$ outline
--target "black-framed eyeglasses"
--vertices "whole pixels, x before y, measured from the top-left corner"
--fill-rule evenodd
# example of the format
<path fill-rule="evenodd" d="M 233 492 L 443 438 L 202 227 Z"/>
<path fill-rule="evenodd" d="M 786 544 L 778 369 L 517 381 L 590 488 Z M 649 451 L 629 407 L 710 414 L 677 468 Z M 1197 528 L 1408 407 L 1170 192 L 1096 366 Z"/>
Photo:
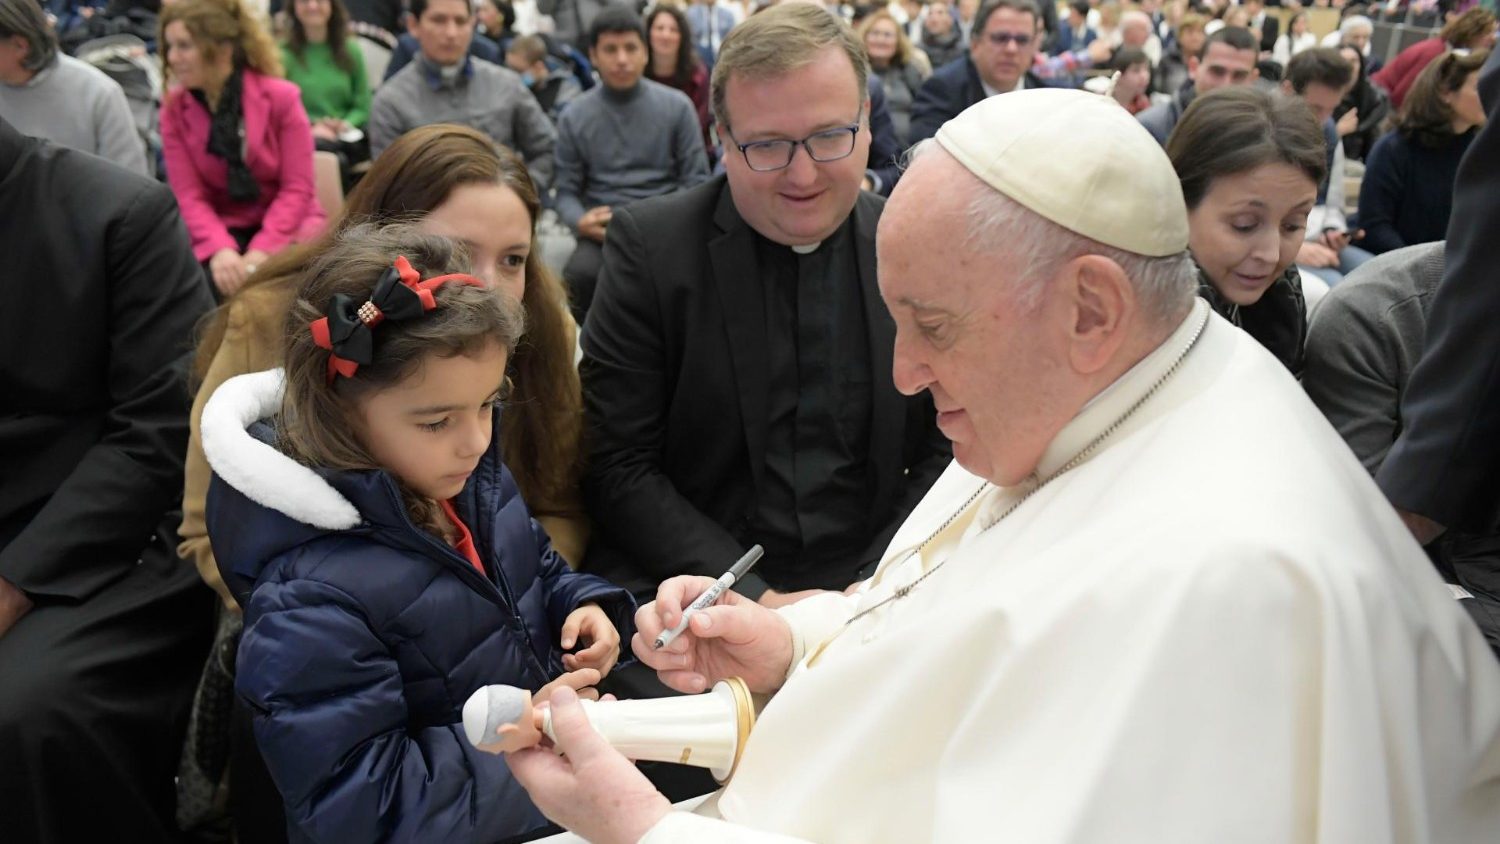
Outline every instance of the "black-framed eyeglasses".
<path fill-rule="evenodd" d="M 751 142 L 742 144 L 735 140 L 731 130 L 730 137 L 744 157 L 750 169 L 757 172 L 768 172 L 783 169 L 790 165 L 800 145 L 814 162 L 825 163 L 841 160 L 852 154 L 863 113 L 862 102 L 854 122 L 846 126 L 825 130 L 808 136 L 800 140 L 783 139 Z"/>
<path fill-rule="evenodd" d="M 1025 33 L 993 32 L 985 34 L 985 38 L 996 47 L 1003 47 L 1010 42 L 1014 42 L 1018 49 L 1029 46 L 1033 40 L 1033 36 Z"/>

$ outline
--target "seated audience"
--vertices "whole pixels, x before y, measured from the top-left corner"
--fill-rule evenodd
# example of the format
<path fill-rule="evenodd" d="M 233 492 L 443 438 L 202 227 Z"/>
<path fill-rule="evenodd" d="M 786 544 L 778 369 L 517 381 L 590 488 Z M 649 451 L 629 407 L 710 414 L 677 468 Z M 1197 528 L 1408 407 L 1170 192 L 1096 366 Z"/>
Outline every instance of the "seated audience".
<path fill-rule="evenodd" d="M 1088 0 L 1072 0 L 1068 4 L 1068 11 L 1066 19 L 1061 27 L 1050 51 L 1053 55 L 1074 51 L 1085 48 L 1097 38 L 1098 34 L 1086 23 L 1090 7 Z"/>
<path fill-rule="evenodd" d="M 405 68 L 422 52 L 421 40 L 417 32 L 418 26 L 415 13 L 411 12 L 404 16 L 407 23 L 406 30 L 398 36 L 385 70 L 382 81 L 388 81 Z M 496 64 L 503 64 L 503 52 L 501 46 L 476 30 L 471 29 L 468 36 L 468 46 L 464 49 L 470 58 Z"/>
<path fill-rule="evenodd" d="M 553 35 L 560 41 L 571 47 L 586 48 L 585 42 L 588 28 L 596 14 L 613 5 L 627 5 L 621 0 L 536 0 L 535 5 L 539 14 L 549 16 L 553 22 Z"/>
<path fill-rule="evenodd" d="M 646 17 L 648 63 L 645 73 L 646 78 L 681 91 L 692 101 L 702 130 L 705 149 L 713 158 L 713 142 L 710 135 L 711 117 L 709 98 L 709 72 L 691 42 L 691 32 L 686 17 L 680 8 L 674 5 L 659 3 L 652 7 Z"/>
<path fill-rule="evenodd" d="M 1170 101 L 1155 105 L 1137 115 L 1139 121 L 1163 146 L 1185 111 L 1196 97 L 1224 86 L 1249 86 L 1258 78 L 1256 45 L 1248 30 L 1238 27 L 1220 28 L 1205 39 L 1201 54 L 1188 57 L 1189 82 L 1173 93 Z"/>
<path fill-rule="evenodd" d="M 529 514 L 503 459 L 499 429 L 508 362 L 521 340 L 525 320 L 519 300 L 473 275 L 461 244 L 406 226 L 359 225 L 342 231 L 302 272 L 277 355 L 285 368 L 240 376 L 219 387 L 203 410 L 203 444 L 213 474 L 206 515 L 218 567 L 245 616 L 236 662 L 235 690 L 252 715 L 255 741 L 281 794 L 291 838 L 297 841 L 498 841 L 545 826 L 500 757 L 479 749 L 465 736 L 461 712 L 473 691 L 500 682 L 547 696 L 554 688 L 590 689 L 611 671 L 631 630 L 634 601 L 619 587 L 570 569 Z"/>
<path fill-rule="evenodd" d="M 1427 321 L 1434 291 L 1444 275 L 1444 241 L 1401 248 L 1377 257 L 1352 274 L 1318 306 L 1309 329 L 1303 386 L 1369 472 L 1376 474 L 1399 434 L 1406 385 L 1427 344 Z M 1492 648 L 1500 657 L 1500 532 L 1494 528 L 1500 519 L 1492 518 L 1489 531 L 1450 530 L 1428 549 L 1446 580 L 1466 590 L 1460 603 L 1474 619 Z"/>
<path fill-rule="evenodd" d="M 917 46 L 928 56 L 931 66 L 936 70 L 960 58 L 967 52 L 968 46 L 953 16 L 952 7 L 942 0 L 934 0 L 926 5 L 922 23 L 922 32 Z"/>
<path fill-rule="evenodd" d="M 369 132 L 372 155 L 377 156 L 405 131 L 434 123 L 457 123 L 481 130 L 497 142 L 520 152 L 540 190 L 546 191 L 552 182 L 555 130 L 550 120 L 514 70 L 469 56 L 468 49 L 473 36 L 468 0 L 413 0 L 411 7 L 413 29 L 422 49 L 416 60 L 380 87 L 372 102 Z"/>
<path fill-rule="evenodd" d="M 1316 203 L 1318 187 L 1327 173 L 1326 138 L 1306 102 L 1247 87 L 1228 87 L 1193 101 L 1165 148 L 1180 179 L 1189 215 L 1189 249 L 1200 271 L 1200 293 L 1220 315 L 1249 333 L 1295 374 L 1301 371 L 1307 316 L 1302 285 L 1294 261 L 1302 244 L 1307 217 Z"/>
<path fill-rule="evenodd" d="M 1334 113 L 1343 142 L 1346 159 L 1363 161 L 1379 136 L 1390 113 L 1390 102 L 1385 92 L 1370 82 L 1365 67 L 1365 56 L 1354 46 L 1339 47 L 1340 53 L 1355 69 L 1355 81 Z"/>
<path fill-rule="evenodd" d="M 229 296 L 265 260 L 291 243 L 313 238 L 325 225 L 325 215 L 316 198 L 312 160 L 315 141 L 296 86 L 284 79 L 277 49 L 244 0 L 176 0 L 163 8 L 160 20 L 163 64 L 171 86 L 161 112 L 161 130 L 168 178 L 192 238 L 195 256 L 203 263 L 218 295 Z"/>
<path fill-rule="evenodd" d="M 876 289 L 875 229 L 884 200 L 860 189 L 869 145 L 864 50 L 848 27 L 819 5 L 780 4 L 747 19 L 725 41 L 713 82 L 717 126 L 725 142 L 725 175 L 685 191 L 636 203 L 615 211 L 604 245 L 604 268 L 581 342 L 590 456 L 584 489 L 598 531 L 584 567 L 646 592 L 667 576 L 690 573 L 719 575 L 754 542 L 765 546 L 765 558 L 734 590 L 768 605 L 790 602 L 815 589 L 844 589 L 883 552 L 893 530 L 950 459 L 928 398 L 900 395 L 891 379 L 893 326 Z"/>
<path fill-rule="evenodd" d="M 613 7 L 596 14 L 589 29 L 590 59 L 604 83 L 580 96 L 560 117 L 558 126 L 556 209 L 561 220 L 576 232 L 576 247 L 563 270 L 571 308 L 576 321 L 582 325 L 588 312 L 601 266 L 603 240 L 614 209 L 627 203 L 688 188 L 708 178 L 707 159 L 701 143 L 701 133 L 692 102 L 679 91 L 642 78 L 647 63 L 646 38 L 641 19 L 627 8 Z"/>
<path fill-rule="evenodd" d="M 562 67 L 554 67 L 548 63 L 548 50 L 545 42 L 540 36 L 528 35 L 514 38 L 506 48 L 505 65 L 520 75 L 523 82 L 551 121 L 555 124 L 563 107 L 584 93 L 572 71 Z"/>
<path fill-rule="evenodd" d="M 1374 75 L 1382 65 L 1381 57 L 1371 56 L 1371 45 L 1374 29 L 1371 19 L 1362 14 L 1352 14 L 1342 20 L 1339 27 L 1320 41 L 1320 46 L 1331 47 L 1351 46 L 1359 50 L 1366 59 L 1369 72 Z"/>
<path fill-rule="evenodd" d="M 711 70 L 723 40 L 743 16 L 733 4 L 719 0 L 689 0 L 685 4 L 685 12 L 689 25 L 688 31 L 693 35 L 695 47 L 703 60 Z"/>
<path fill-rule="evenodd" d="M 1042 38 L 1038 9 L 1033 0 L 991 0 L 977 13 L 967 55 L 938 68 L 922 86 L 912 106 L 908 141 L 913 144 L 933 136 L 941 125 L 975 103 L 989 96 L 1030 88 L 1047 87 L 1031 70 Z"/>
<path fill-rule="evenodd" d="M 22 134 L 48 139 L 60 145 L 97 155 L 135 172 L 150 176 L 144 145 L 121 87 L 97 68 L 59 51 L 57 38 L 36 0 L 0 0 L 0 114 Z"/>
<path fill-rule="evenodd" d="M 1315 47 L 1294 57 L 1288 66 L 1280 87 L 1283 95 L 1297 97 L 1307 103 L 1322 126 L 1328 148 L 1329 165 L 1327 175 L 1319 189 L 1318 203 L 1307 217 L 1304 242 L 1297 256 L 1297 266 L 1304 272 L 1316 275 L 1331 286 L 1338 284 L 1345 275 L 1373 256 L 1350 243 L 1355 232 L 1350 232 L 1344 212 L 1345 182 L 1345 156 L 1333 115 L 1354 80 L 1354 68 L 1336 48 Z"/>
<path fill-rule="evenodd" d="M 1487 117 L 1478 93 L 1479 70 L 1488 56 L 1488 50 L 1466 53 L 1450 52 L 1428 66 L 1413 85 L 1399 113 L 1395 128 L 1377 141 L 1366 160 L 1366 169 L 1359 198 L 1359 221 L 1366 235 L 1361 245 L 1370 252 L 1378 254 L 1409 245 L 1444 239 L 1448 225 L 1458 165 Z"/>
<path fill-rule="evenodd" d="M 1280 23 L 1280 19 L 1266 11 L 1266 0 L 1243 0 L 1241 7 L 1248 18 L 1245 25 L 1251 32 L 1257 42 L 1261 55 L 1268 56 L 1272 53 L 1278 40 Z"/>
<path fill-rule="evenodd" d="M 1272 53 L 1273 60 L 1285 67 L 1292 57 L 1306 50 L 1318 46 L 1318 38 L 1308 28 L 1308 12 L 1299 10 L 1290 17 L 1287 32 L 1277 37 Z"/>
<path fill-rule="evenodd" d="M 889 12 L 882 8 L 866 17 L 859 30 L 869 58 L 871 72 L 881 83 L 891 115 L 900 148 L 905 149 L 908 143 L 912 104 L 925 79 L 931 74 L 931 70 L 913 61 L 913 55 L 917 53 Z"/>
<path fill-rule="evenodd" d="M 1495 47 L 1497 22 L 1494 11 L 1477 6 L 1448 22 L 1436 36 L 1420 41 L 1405 49 L 1392 60 L 1390 64 L 1371 76 L 1372 81 L 1386 91 L 1394 107 L 1400 109 L 1408 92 L 1422 71 L 1432 62 L 1450 50 L 1466 50 L 1489 49 Z"/>
<path fill-rule="evenodd" d="M 293 0 L 286 39 L 282 47 L 282 62 L 288 80 L 298 85 L 304 107 L 310 120 L 316 149 L 340 153 L 346 165 L 368 159 L 368 145 L 364 143 L 363 134 L 369 115 L 371 96 L 362 53 L 353 35 L 348 34 L 348 13 L 341 0 Z"/>
<path fill-rule="evenodd" d="M 1202 50 L 1207 37 L 1204 28 L 1206 20 L 1199 14 L 1185 14 L 1180 18 L 1172 43 L 1164 48 L 1162 58 L 1158 64 L 1153 82 L 1153 92 L 1175 96 L 1190 80 L 1189 59 L 1196 61 L 1202 57 Z"/>
<path fill-rule="evenodd" d="M 195 324 L 212 303 L 169 189 L 152 180 L 94 156 L 23 135 L 0 115 L 0 243 L 7 265 L 0 277 L 0 402 L 0 476 L 0 806 L 6 841 L 51 844 L 103 841 L 175 841 L 174 784 L 190 700 L 213 631 L 212 598 L 172 552 L 189 408 L 181 365 Z"/>

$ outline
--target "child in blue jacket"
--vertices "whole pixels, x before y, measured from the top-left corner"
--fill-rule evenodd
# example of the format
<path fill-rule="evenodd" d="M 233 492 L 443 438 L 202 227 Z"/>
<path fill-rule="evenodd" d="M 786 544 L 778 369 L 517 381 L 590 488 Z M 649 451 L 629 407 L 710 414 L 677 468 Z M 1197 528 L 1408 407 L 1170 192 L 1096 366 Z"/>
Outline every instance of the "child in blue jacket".
<path fill-rule="evenodd" d="M 530 516 L 498 451 L 498 426 L 507 359 L 523 331 L 521 305 L 462 272 L 465 262 L 448 241 L 403 226 L 354 228 L 310 265 L 288 318 L 284 369 L 233 378 L 216 391 L 202 415 L 203 444 L 214 473 L 207 509 L 209 533 L 222 574 L 245 610 L 235 688 L 252 711 L 256 740 L 285 803 L 291 840 L 339 842 L 410 841 L 491 842 L 542 827 L 545 821 L 510 774 L 503 758 L 474 749 L 464 737 L 460 711 L 469 694 L 487 684 L 504 683 L 547 694 L 559 684 L 590 690 L 615 663 L 635 609 L 630 595 L 600 578 L 570 571 Z"/>

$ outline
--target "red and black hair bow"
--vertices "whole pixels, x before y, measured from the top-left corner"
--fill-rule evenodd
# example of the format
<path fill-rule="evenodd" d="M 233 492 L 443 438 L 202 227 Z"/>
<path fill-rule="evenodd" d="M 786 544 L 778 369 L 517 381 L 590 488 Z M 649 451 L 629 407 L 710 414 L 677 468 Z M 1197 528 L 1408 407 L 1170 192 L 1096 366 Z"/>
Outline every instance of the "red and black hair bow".
<path fill-rule="evenodd" d="M 353 377 L 360 366 L 370 364 L 373 358 L 373 329 L 384 321 L 402 321 L 416 318 L 437 307 L 433 292 L 445 283 L 453 282 L 486 288 L 483 281 L 468 274 L 449 274 L 423 280 L 402 255 L 381 276 L 368 300 L 360 303 L 345 294 L 335 294 L 324 317 L 312 322 L 309 327 L 316 346 L 330 351 L 327 375 L 328 383 L 332 384 L 336 376 Z"/>

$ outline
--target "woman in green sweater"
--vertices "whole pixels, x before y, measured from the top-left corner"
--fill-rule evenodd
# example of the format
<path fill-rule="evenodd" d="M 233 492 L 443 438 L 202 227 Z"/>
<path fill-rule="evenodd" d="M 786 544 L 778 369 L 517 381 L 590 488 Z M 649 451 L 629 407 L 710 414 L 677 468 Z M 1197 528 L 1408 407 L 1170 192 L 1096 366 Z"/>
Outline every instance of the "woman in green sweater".
<path fill-rule="evenodd" d="M 363 141 L 363 130 L 369 114 L 371 98 L 361 51 L 348 31 L 349 16 L 342 0 L 295 0 L 291 5 L 290 27 L 282 52 L 286 78 L 299 86 L 302 101 L 311 123 L 317 149 L 342 153 L 348 165 L 368 158 L 368 147 Z"/>

